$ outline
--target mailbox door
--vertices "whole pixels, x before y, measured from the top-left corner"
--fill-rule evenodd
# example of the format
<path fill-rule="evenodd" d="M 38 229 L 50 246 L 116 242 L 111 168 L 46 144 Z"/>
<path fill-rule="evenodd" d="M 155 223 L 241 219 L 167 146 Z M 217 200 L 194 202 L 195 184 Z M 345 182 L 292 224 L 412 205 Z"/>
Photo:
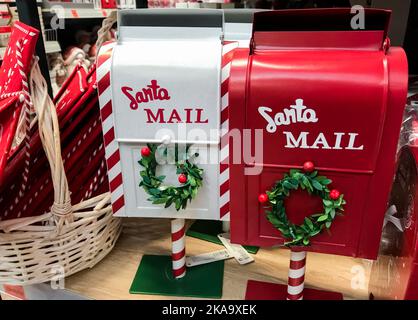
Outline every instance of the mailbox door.
<path fill-rule="evenodd" d="M 261 131 L 263 147 L 262 157 L 235 167 L 231 200 L 232 212 L 232 240 L 240 243 L 265 246 L 280 244 L 284 242 L 279 233 L 265 218 L 263 206 L 258 201 L 258 195 L 268 190 L 291 168 L 299 168 L 307 161 L 312 161 L 320 173 L 333 181 L 331 187 L 341 190 L 347 202 L 344 216 L 335 218 L 330 234 L 324 233 L 314 238 L 308 250 L 337 254 L 367 257 L 376 257 L 389 190 L 393 175 L 397 142 L 406 94 L 406 61 L 403 53 L 396 49 L 387 53 L 381 49 L 386 30 L 378 30 L 362 32 L 348 31 L 328 31 L 326 24 L 323 31 L 270 31 L 273 21 L 283 20 L 285 13 L 255 13 L 253 44 L 250 50 L 239 50 L 231 72 L 231 90 L 238 89 L 231 97 L 234 118 L 233 127 Z M 290 221 L 300 224 L 304 217 L 322 211 L 321 198 L 312 197 L 302 191 L 294 191 L 284 204 Z M 320 11 L 307 11 L 303 14 L 312 12 L 311 23 L 319 21 Z M 239 191 L 246 194 L 246 204 L 238 203 Z M 252 153 L 258 148 L 253 138 L 250 145 Z M 338 15 L 344 11 L 330 10 Z M 242 65 L 248 69 L 246 77 Z M 235 214 L 242 218 L 235 220 Z"/>

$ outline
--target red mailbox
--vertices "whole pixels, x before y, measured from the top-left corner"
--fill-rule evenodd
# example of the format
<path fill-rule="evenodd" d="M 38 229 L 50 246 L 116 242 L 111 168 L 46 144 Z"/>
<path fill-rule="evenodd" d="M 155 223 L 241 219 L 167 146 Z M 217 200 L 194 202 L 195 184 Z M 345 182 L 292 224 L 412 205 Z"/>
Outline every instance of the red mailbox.
<path fill-rule="evenodd" d="M 332 185 L 343 193 L 346 201 L 344 216 L 335 218 L 329 234 L 325 232 L 315 236 L 305 250 L 375 259 L 377 255 L 384 216 L 395 167 L 395 157 L 407 91 L 407 61 L 403 49 L 391 47 L 387 34 L 391 11 L 371 9 L 365 11 L 365 29 L 352 30 L 353 14 L 347 9 L 314 10 L 255 12 L 251 45 L 249 49 L 242 48 L 236 49 L 230 75 L 230 129 L 246 130 L 261 132 L 263 147 L 260 148 L 260 140 L 255 133 L 251 143 L 242 143 L 241 159 L 231 158 L 231 241 L 247 245 L 270 246 L 283 244 L 285 240 L 266 218 L 265 209 L 258 199 L 291 169 L 301 169 L 305 161 L 313 162 L 319 174 L 332 180 Z M 321 198 L 311 196 L 302 190 L 293 191 L 284 203 L 288 219 L 295 224 L 302 223 L 307 215 L 323 210 Z M 248 154 L 256 154 L 259 149 L 263 154 L 250 163 Z"/>

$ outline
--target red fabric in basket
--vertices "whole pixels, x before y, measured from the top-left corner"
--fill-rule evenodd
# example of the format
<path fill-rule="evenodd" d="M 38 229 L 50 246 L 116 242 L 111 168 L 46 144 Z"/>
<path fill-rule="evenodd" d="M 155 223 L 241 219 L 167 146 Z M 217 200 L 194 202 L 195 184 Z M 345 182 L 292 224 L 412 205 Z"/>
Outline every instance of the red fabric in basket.
<path fill-rule="evenodd" d="M 21 62 L 23 63 L 25 73 L 29 73 L 30 64 L 34 53 L 39 31 L 20 22 L 15 22 L 5 54 L 0 69 L 0 95 L 15 93 L 22 91 L 22 77 L 19 71 L 16 52 L 17 48 L 16 44 L 19 40 L 23 45 Z M 4 170 L 8 159 L 20 114 L 22 109 L 22 103 L 15 99 L 11 103 L 10 99 L 0 99 L 0 187 L 3 183 Z"/>
<path fill-rule="evenodd" d="M 103 140 L 100 121 L 100 112 L 95 84 L 95 68 L 90 69 L 87 73 L 83 68 L 77 68 L 67 81 L 64 88 L 54 100 L 56 104 L 61 133 L 61 149 L 73 204 L 107 191 L 108 187 L 107 172 L 105 162 Z M 48 211 L 53 202 L 53 190 L 49 166 L 38 135 L 37 128 L 34 128 L 34 132 L 31 138 L 31 154 L 30 177 L 25 195 L 16 202 L 19 182 L 24 165 L 24 150 L 20 150 L 7 165 L 6 172 L 6 185 L 0 185 L 0 194 L 8 189 L 7 196 L 0 200 L 0 207 L 6 210 L 0 210 L 0 219 L 8 219 L 38 215 Z"/>

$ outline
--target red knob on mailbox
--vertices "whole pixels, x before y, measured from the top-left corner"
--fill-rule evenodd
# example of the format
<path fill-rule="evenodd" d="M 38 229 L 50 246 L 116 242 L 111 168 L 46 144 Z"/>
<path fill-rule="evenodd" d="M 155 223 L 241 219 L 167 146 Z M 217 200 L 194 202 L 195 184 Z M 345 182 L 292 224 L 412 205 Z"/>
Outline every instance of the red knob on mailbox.
<path fill-rule="evenodd" d="M 147 147 L 145 147 L 141 149 L 141 154 L 143 157 L 147 157 L 150 156 L 151 152 L 149 148 Z"/>
<path fill-rule="evenodd" d="M 265 194 L 260 194 L 258 197 L 259 202 L 261 203 L 265 203 L 269 200 L 268 195 L 264 193 Z"/>
<path fill-rule="evenodd" d="M 314 171 L 315 167 L 313 162 L 309 161 L 308 161 L 304 163 L 303 168 L 304 171 L 309 173 Z"/>

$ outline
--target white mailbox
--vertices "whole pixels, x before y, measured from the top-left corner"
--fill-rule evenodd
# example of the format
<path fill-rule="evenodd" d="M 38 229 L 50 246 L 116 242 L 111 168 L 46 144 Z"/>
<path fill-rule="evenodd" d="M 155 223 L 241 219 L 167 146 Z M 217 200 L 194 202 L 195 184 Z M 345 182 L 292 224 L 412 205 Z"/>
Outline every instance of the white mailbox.
<path fill-rule="evenodd" d="M 220 220 L 222 216 L 229 219 L 229 215 L 219 213 L 220 209 L 230 198 L 220 196 L 220 142 L 219 133 L 221 118 L 221 70 L 223 23 L 223 13 L 219 10 L 147 9 L 145 10 L 123 10 L 118 13 L 119 35 L 117 42 L 103 45 L 99 53 L 97 78 L 107 161 L 114 214 L 118 216 L 203 219 Z M 163 154 L 166 146 L 171 153 L 175 144 L 181 147 L 186 145 L 200 154 L 195 159 L 196 166 L 203 170 L 203 183 L 193 201 L 188 203 L 186 209 L 177 211 L 174 204 L 165 209 L 165 203 L 157 204 L 150 200 L 150 195 L 139 185 L 144 178 L 139 172 L 144 169 L 139 162 L 143 156 L 140 151 L 148 144 L 159 147 L 159 155 Z M 176 164 L 169 163 L 156 167 L 156 176 L 166 176 L 160 187 L 180 185 Z"/>

